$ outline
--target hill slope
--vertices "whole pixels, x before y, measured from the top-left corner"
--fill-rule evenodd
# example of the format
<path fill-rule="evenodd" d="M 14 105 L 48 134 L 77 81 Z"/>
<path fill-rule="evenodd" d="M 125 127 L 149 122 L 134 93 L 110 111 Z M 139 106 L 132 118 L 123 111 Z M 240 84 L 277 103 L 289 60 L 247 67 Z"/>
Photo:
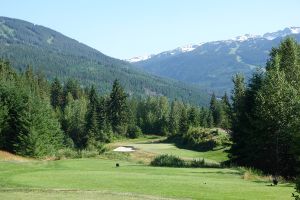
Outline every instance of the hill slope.
<path fill-rule="evenodd" d="M 263 67 L 267 61 L 269 52 L 273 46 L 277 46 L 284 37 L 291 36 L 295 37 L 300 42 L 300 28 L 292 27 L 283 30 L 271 33 L 267 33 L 262 36 L 248 35 L 240 36 L 230 40 L 210 42 L 182 47 L 173 50 L 160 53 L 161 54 L 133 58 L 127 61 L 134 63 L 138 67 L 154 74 L 179 80 L 187 83 L 191 83 L 222 93 L 230 90 L 232 86 L 231 79 L 234 74 L 239 73 L 243 73 L 248 76 L 258 67 Z"/>
<path fill-rule="evenodd" d="M 0 17 L 0 57 L 10 60 L 15 67 L 22 70 L 29 64 L 37 71 L 42 71 L 50 80 L 56 76 L 64 80 L 70 77 L 78 79 L 82 84 L 86 85 L 95 84 L 101 92 L 106 93 L 111 89 L 111 85 L 114 79 L 119 79 L 122 84 L 130 95 L 138 96 L 155 95 L 164 95 L 172 99 L 176 98 L 184 101 L 202 105 L 206 105 L 208 101 L 208 96 L 202 91 L 196 88 L 180 82 L 162 78 L 148 74 L 134 67 L 127 62 L 109 57 L 94 49 L 76 41 L 48 28 L 20 20 L 3 17 Z"/>

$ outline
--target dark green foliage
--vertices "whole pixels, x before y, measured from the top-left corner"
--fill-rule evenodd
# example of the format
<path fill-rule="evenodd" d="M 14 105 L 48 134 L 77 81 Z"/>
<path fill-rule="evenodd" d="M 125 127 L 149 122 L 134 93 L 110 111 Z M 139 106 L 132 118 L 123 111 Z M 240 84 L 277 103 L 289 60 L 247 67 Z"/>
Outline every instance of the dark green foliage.
<path fill-rule="evenodd" d="M 191 161 L 186 164 L 186 166 L 193 168 L 219 168 L 222 166 L 218 163 L 213 163 L 205 162 L 205 160 L 203 159 L 195 159 Z"/>
<path fill-rule="evenodd" d="M 49 103 L 49 100 L 43 91 L 47 91 L 47 88 L 41 88 L 40 84 L 42 81 L 32 73 L 30 69 L 21 75 L 15 74 L 7 62 L 0 61 L 1 70 L 0 77 L 0 103 L 3 107 L 0 112 L 3 118 L 0 120 L 1 124 L 0 133 L 0 148 L 12 152 L 27 156 L 40 157 L 48 155 L 54 155 L 57 150 L 62 147 L 63 135 L 58 121 Z"/>
<path fill-rule="evenodd" d="M 218 130 L 207 129 L 199 127 L 190 127 L 187 132 L 187 133 L 182 136 L 182 141 L 181 141 L 183 145 L 189 148 L 197 150 L 202 151 L 212 150 L 214 147 L 219 146 L 225 146 L 227 142 L 228 144 L 229 139 L 228 136 L 222 136 L 219 132 Z"/>
<path fill-rule="evenodd" d="M 225 129 L 228 130 L 231 128 L 231 106 L 229 102 L 229 100 L 226 93 L 225 94 L 222 98 L 221 100 L 217 100 L 217 99 L 214 93 L 213 93 L 211 98 L 210 105 L 210 112 L 212 116 L 213 125 L 216 127 L 220 127 Z M 212 123 L 210 118 L 208 122 L 208 127 L 212 127 Z"/>
<path fill-rule="evenodd" d="M 115 80 L 113 84 L 112 93 L 111 91 L 108 108 L 109 112 L 109 118 L 114 132 L 122 135 L 126 134 L 127 128 L 128 116 L 127 95 L 124 90 L 121 86 L 118 80 Z"/>
<path fill-rule="evenodd" d="M 186 161 L 178 157 L 173 155 L 164 154 L 156 157 L 151 161 L 150 165 L 154 166 L 165 167 L 175 167 L 179 168 L 183 167 L 190 168 L 218 168 L 221 166 L 217 163 L 208 163 L 203 159 L 195 159 L 191 161 Z"/>
<path fill-rule="evenodd" d="M 179 105 L 177 101 L 173 101 L 171 105 L 171 109 L 169 119 L 169 128 L 170 134 L 174 136 L 175 135 L 178 133 L 179 129 L 179 117 L 180 119 Z"/>
<path fill-rule="evenodd" d="M 213 120 L 214 125 L 216 126 L 220 126 L 222 119 L 221 112 L 221 108 L 218 102 L 217 101 L 215 94 L 213 93 L 211 97 L 210 106 L 210 110 L 212 114 Z"/>
<path fill-rule="evenodd" d="M 20 116 L 22 123 L 22 128 L 18 134 L 16 143 L 14 144 L 16 153 L 21 155 L 33 157 L 42 157 L 47 155 L 54 156 L 58 149 L 62 148 L 63 135 L 58 121 L 55 117 L 53 112 L 48 102 L 45 102 L 33 97 L 30 97 L 26 110 L 24 115 Z"/>
<path fill-rule="evenodd" d="M 214 125 L 214 121 L 213 116 L 211 111 L 208 111 L 207 114 L 206 119 L 205 117 L 206 121 L 205 119 L 206 126 L 203 127 L 205 127 L 212 128 Z"/>
<path fill-rule="evenodd" d="M 193 168 L 198 168 L 206 166 L 205 165 L 205 160 L 203 159 L 197 159 L 199 160 L 195 159 L 191 161 L 190 166 Z"/>
<path fill-rule="evenodd" d="M 132 125 L 128 127 L 127 134 L 128 137 L 133 139 L 136 138 L 137 138 L 143 135 L 142 131 L 139 127 L 135 125 Z"/>
<path fill-rule="evenodd" d="M 155 166 L 172 167 L 185 167 L 185 161 L 176 156 L 172 155 L 163 154 L 165 155 L 160 155 L 154 158 L 155 159 L 151 161 L 150 165 Z"/>
<path fill-rule="evenodd" d="M 226 130 L 230 130 L 232 125 L 232 109 L 230 104 L 229 101 L 227 94 L 226 92 L 222 98 L 221 103 L 221 105 L 223 114 L 223 118 L 221 122 L 220 127 Z"/>
<path fill-rule="evenodd" d="M 189 124 L 186 108 L 184 107 L 182 107 L 180 115 L 179 130 L 179 135 L 185 135 L 187 132 L 189 128 Z"/>
<path fill-rule="evenodd" d="M 98 96 L 95 90 L 94 86 L 92 86 L 90 91 L 89 94 L 89 99 L 88 108 L 86 116 L 86 126 L 85 130 L 86 134 L 85 138 L 86 138 L 82 145 L 84 147 L 86 147 L 88 145 L 88 141 L 90 143 L 93 143 L 98 136 L 99 138 L 100 132 L 100 128 L 98 122 L 98 115 L 97 110 L 98 100 Z"/>
<path fill-rule="evenodd" d="M 282 42 L 278 48 L 274 48 L 270 54 L 270 58 L 267 64 L 266 73 L 255 73 L 246 88 L 241 78 L 235 78 L 235 88 L 233 96 L 233 109 L 232 136 L 233 144 L 231 150 L 231 159 L 236 163 L 247 166 L 255 167 L 275 176 L 281 175 L 285 177 L 295 176 L 297 172 L 296 166 L 298 165 L 299 149 L 299 136 L 300 128 L 299 124 L 300 112 L 300 97 L 299 99 L 300 89 L 299 85 L 300 81 L 300 49 L 298 44 L 292 39 L 288 38 Z"/>
<path fill-rule="evenodd" d="M 50 97 L 51 101 L 51 105 L 55 108 L 62 107 L 63 105 L 63 91 L 60 81 L 56 78 L 55 78 L 51 85 L 51 95 Z"/>
<path fill-rule="evenodd" d="M 198 110 L 194 107 L 191 107 L 188 111 L 188 122 L 190 126 L 195 126 L 193 127 L 200 126 L 200 122 L 199 111 L 196 111 Z"/>
<path fill-rule="evenodd" d="M 296 181 L 296 185 L 295 189 L 296 189 L 295 193 L 292 194 L 295 199 L 296 200 L 300 200 L 300 180 L 298 176 L 298 179 Z"/>
<path fill-rule="evenodd" d="M 169 107 L 169 103 L 167 98 L 165 97 L 149 97 L 145 100 L 139 102 L 138 109 L 137 121 L 139 126 L 140 126 L 145 134 L 167 135 L 169 132 L 169 126 L 168 128 L 169 123 L 168 119 Z"/>
<path fill-rule="evenodd" d="M 63 121 L 63 127 L 65 132 L 68 137 L 72 139 L 73 144 L 75 148 L 79 148 L 79 149 L 83 148 L 83 147 L 86 142 L 86 131 L 85 127 L 86 123 L 87 103 L 87 102 L 85 98 L 81 97 L 83 98 L 81 98 L 77 100 L 71 100 L 66 106 L 64 110 Z M 68 146 L 70 145 L 65 145 Z"/>
<path fill-rule="evenodd" d="M 52 156 L 57 155 L 58 149 L 67 149 L 84 151 L 85 150 L 93 152 L 96 151 L 100 152 L 104 143 L 109 142 L 114 137 L 126 136 L 133 138 L 141 136 L 143 132 L 147 134 L 172 135 L 185 135 L 190 126 L 200 124 L 200 115 L 202 120 L 208 121 L 207 116 L 208 110 L 203 108 L 201 110 L 197 107 L 185 104 L 179 101 L 173 101 L 170 107 L 169 101 L 166 97 L 130 98 L 129 99 L 123 88 L 117 80 L 114 82 L 112 91 L 109 97 L 105 96 L 100 96 L 94 86 L 87 88 L 81 88 L 76 80 L 69 79 L 63 84 L 57 78 L 50 84 L 45 80 L 41 74 L 35 74 L 30 66 L 25 72 L 19 75 L 15 73 L 7 62 L 0 61 L 0 79 L 1 83 L 0 88 L 0 148 L 5 150 L 23 155 L 37 157 Z"/>

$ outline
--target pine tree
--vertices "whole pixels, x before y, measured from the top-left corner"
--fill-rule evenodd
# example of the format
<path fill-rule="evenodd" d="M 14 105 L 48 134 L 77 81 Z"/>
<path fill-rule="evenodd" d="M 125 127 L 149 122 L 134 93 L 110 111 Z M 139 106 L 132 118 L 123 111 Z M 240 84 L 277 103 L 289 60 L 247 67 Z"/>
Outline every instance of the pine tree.
<path fill-rule="evenodd" d="M 204 107 L 201 107 L 201 110 L 199 116 L 200 126 L 202 127 L 206 127 L 204 128 L 208 127 L 207 122 L 207 118 L 208 114 L 207 109 L 204 109 Z"/>
<path fill-rule="evenodd" d="M 178 133 L 179 129 L 179 116 L 180 118 L 179 107 L 178 103 L 176 100 L 172 102 L 171 106 L 171 110 L 169 116 L 169 128 L 170 134 L 174 136 L 175 135 Z"/>
<path fill-rule="evenodd" d="M 82 147 L 86 147 L 87 145 L 95 142 L 96 141 L 96 137 L 100 134 L 100 129 L 99 129 L 97 109 L 98 101 L 98 96 L 96 92 L 96 90 L 94 86 L 92 86 L 89 92 L 89 98 L 87 112 L 86 116 L 86 120 L 85 135 L 82 140 Z"/>
<path fill-rule="evenodd" d="M 188 118 L 187 111 L 185 107 L 184 106 L 181 110 L 181 113 L 179 123 L 179 134 L 181 135 L 185 135 L 187 132 L 189 128 Z"/>
<path fill-rule="evenodd" d="M 97 140 L 101 141 L 102 142 L 108 142 L 111 140 L 112 134 L 112 128 L 108 118 L 107 103 L 107 99 L 103 98 L 105 97 L 100 97 L 99 102 L 98 100 L 98 105 L 96 110 L 98 115 L 98 120 L 100 132 L 98 136 L 97 135 Z"/>
<path fill-rule="evenodd" d="M 125 93 L 118 80 L 114 80 L 112 91 L 110 95 L 109 106 L 108 105 L 109 110 L 109 114 L 110 120 L 112 127 L 114 133 L 125 135 L 126 134 L 127 124 L 128 109 L 127 104 L 127 96 Z"/>
<path fill-rule="evenodd" d="M 69 104 L 65 107 L 64 112 L 64 130 L 67 136 L 72 139 L 72 142 L 76 148 L 82 149 L 84 146 L 84 142 L 85 144 L 84 138 L 86 137 L 85 132 L 85 127 L 87 108 L 87 102 L 85 98 L 81 97 L 80 99 L 76 100 L 69 100 Z M 64 141 L 68 141 L 67 139 Z"/>
<path fill-rule="evenodd" d="M 264 165 L 259 167 L 275 176 L 280 174 L 286 176 L 295 175 L 296 171 L 296 155 L 293 155 L 293 138 L 295 133 L 300 131 L 299 121 L 300 113 L 300 109 L 296 109 L 300 107 L 300 101 L 299 94 L 295 87 L 288 80 L 293 76 L 289 75 L 286 75 L 285 71 L 280 65 L 282 64 L 280 55 L 275 55 L 273 59 L 273 66 L 269 68 L 263 85 L 258 95 L 258 114 L 260 117 L 260 121 L 263 122 L 263 136 L 265 143 L 264 148 L 266 152 L 261 152 L 260 160 L 264 160 Z"/>
<path fill-rule="evenodd" d="M 22 128 L 19 134 L 18 133 L 17 141 L 14 145 L 18 154 L 23 155 L 34 157 L 42 157 L 48 155 L 54 156 L 58 149 L 63 148 L 63 135 L 61 130 L 60 125 L 53 112 L 49 104 L 41 100 L 36 97 L 31 96 L 28 104 L 27 111 L 22 114 L 19 119 L 23 122 Z"/>
<path fill-rule="evenodd" d="M 197 111 L 195 107 L 191 107 L 188 112 L 188 117 L 189 125 L 192 126 L 196 127 L 200 125 L 199 121 L 199 117 Z"/>
<path fill-rule="evenodd" d="M 278 48 L 273 48 L 270 54 L 270 58 L 267 64 L 266 71 L 262 76 L 262 73 L 255 73 L 249 83 L 247 89 L 245 89 L 243 78 L 236 76 L 234 80 L 233 111 L 232 136 L 233 144 L 230 151 L 231 159 L 238 164 L 255 167 L 275 176 L 281 175 L 287 177 L 295 176 L 297 172 L 296 166 L 298 165 L 297 159 L 300 154 L 299 142 L 300 122 L 300 85 L 300 64 L 300 51 L 299 47 L 293 39 L 288 38 L 282 42 Z"/>
<path fill-rule="evenodd" d="M 221 104 L 221 108 L 223 113 L 222 114 L 223 117 L 222 118 L 221 127 L 226 130 L 230 130 L 231 128 L 232 113 L 231 106 L 229 102 L 229 101 L 226 91 L 223 97 L 222 96 Z"/>
<path fill-rule="evenodd" d="M 233 162 L 236 162 L 240 164 L 246 164 L 241 161 L 245 155 L 242 154 L 244 153 L 243 149 L 247 142 L 242 131 L 243 129 L 245 118 L 245 114 L 244 116 L 245 110 L 245 92 L 246 88 L 245 87 L 244 76 L 238 74 L 233 77 L 234 89 L 233 88 L 232 103 L 233 107 L 232 108 L 233 113 L 232 117 L 232 141 L 233 143 L 230 150 L 230 157 Z"/>
<path fill-rule="evenodd" d="M 209 111 L 207 116 L 206 119 L 206 123 L 208 128 L 212 128 L 214 125 L 214 121 L 213 116 L 211 111 Z"/>
<path fill-rule="evenodd" d="M 222 112 L 221 107 L 219 103 L 216 98 L 215 94 L 213 93 L 211 97 L 210 104 L 210 110 L 212 114 L 213 118 L 213 124 L 216 126 L 220 126 L 220 125 L 222 121 Z"/>
<path fill-rule="evenodd" d="M 59 80 L 57 79 L 59 78 L 55 78 L 52 84 L 51 85 L 51 97 L 50 95 L 51 104 L 55 109 L 60 107 L 61 108 L 63 104 L 63 92 L 61 84 Z"/>

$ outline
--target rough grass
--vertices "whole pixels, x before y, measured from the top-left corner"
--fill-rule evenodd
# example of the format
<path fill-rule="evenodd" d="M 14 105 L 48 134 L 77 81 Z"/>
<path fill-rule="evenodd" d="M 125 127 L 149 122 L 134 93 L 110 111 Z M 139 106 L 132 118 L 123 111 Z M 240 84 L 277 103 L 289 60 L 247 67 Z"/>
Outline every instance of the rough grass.
<path fill-rule="evenodd" d="M 15 155 L 5 151 L 1 151 L 0 149 L 0 161 L 28 161 L 31 159 L 20 156 Z"/>
<path fill-rule="evenodd" d="M 285 184 L 280 184 L 275 187 L 269 187 L 270 182 L 243 180 L 241 171 L 232 169 L 178 168 L 150 167 L 150 166 L 119 160 L 91 159 L 76 159 L 72 160 L 45 161 L 25 162 L 12 162 L 4 161 L 0 162 L 0 199 L 109 199 L 157 199 L 161 198 L 192 199 L 252 199 L 276 199 L 280 200 L 289 199 L 293 190 L 293 185 Z M 116 162 L 120 163 L 120 167 L 115 167 Z"/>

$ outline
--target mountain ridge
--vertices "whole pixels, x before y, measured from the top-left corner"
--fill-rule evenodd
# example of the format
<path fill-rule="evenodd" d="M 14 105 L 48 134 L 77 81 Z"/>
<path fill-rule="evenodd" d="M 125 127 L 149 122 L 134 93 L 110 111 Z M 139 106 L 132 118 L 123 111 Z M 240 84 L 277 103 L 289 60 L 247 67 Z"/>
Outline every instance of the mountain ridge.
<path fill-rule="evenodd" d="M 126 59 L 124 60 L 132 63 L 142 61 L 144 61 L 153 57 L 157 55 L 171 53 L 169 54 L 174 55 L 174 51 L 178 51 L 182 53 L 192 51 L 202 45 L 207 43 L 224 42 L 231 42 L 238 41 L 240 42 L 251 39 L 256 39 L 263 38 L 268 40 L 272 40 L 277 38 L 280 37 L 284 37 L 293 34 L 299 34 L 300 32 L 300 27 L 292 26 L 293 27 L 288 27 L 282 30 L 279 30 L 275 32 L 266 33 L 262 35 L 245 34 L 243 35 L 237 36 L 231 39 L 223 40 L 210 41 L 206 42 L 191 44 L 184 45 L 171 50 L 163 51 L 159 53 L 155 54 L 144 55 L 140 56 L 136 56 L 132 58 Z"/>
<path fill-rule="evenodd" d="M 96 85 L 100 92 L 106 94 L 111 90 L 111 86 L 114 79 L 118 79 L 125 88 L 126 91 L 130 96 L 143 97 L 151 95 L 163 95 L 172 99 L 176 98 L 185 102 L 201 105 L 208 105 L 208 95 L 202 90 L 196 87 L 167 78 L 162 78 L 156 75 L 152 75 L 132 65 L 125 61 L 113 58 L 106 55 L 97 50 L 64 35 L 54 30 L 22 20 L 5 17 L 0 17 L 0 57 L 9 60 L 15 68 L 23 71 L 27 65 L 31 65 L 35 71 L 40 71 L 44 73 L 49 80 L 57 77 L 64 81 L 70 78 L 78 79 L 83 86 Z"/>
<path fill-rule="evenodd" d="M 264 67 L 269 55 L 269 52 L 272 48 L 277 46 L 285 37 L 292 36 L 298 41 L 300 41 L 300 27 L 292 27 L 271 33 L 267 33 L 261 36 L 251 35 L 247 34 L 243 36 L 239 36 L 232 39 L 224 40 L 202 43 L 190 51 L 182 52 L 178 47 L 174 50 L 166 51 L 152 56 L 148 59 L 132 63 L 136 66 L 153 74 L 178 80 L 187 83 L 196 85 L 202 88 L 206 88 L 210 92 L 215 92 L 219 95 L 221 95 L 225 92 L 230 92 L 232 88 L 232 76 L 237 73 L 245 74 L 248 79 L 256 68 Z"/>

